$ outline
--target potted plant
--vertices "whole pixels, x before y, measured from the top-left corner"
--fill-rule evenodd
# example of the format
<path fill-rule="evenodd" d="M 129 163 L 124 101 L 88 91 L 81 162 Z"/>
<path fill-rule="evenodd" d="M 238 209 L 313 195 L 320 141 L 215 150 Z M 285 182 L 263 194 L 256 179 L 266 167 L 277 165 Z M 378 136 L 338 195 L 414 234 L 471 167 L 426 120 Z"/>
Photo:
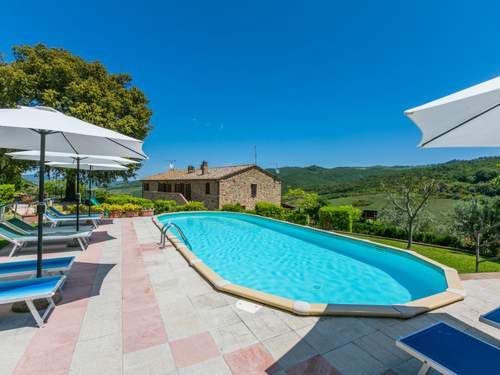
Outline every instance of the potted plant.
<path fill-rule="evenodd" d="M 134 217 L 138 216 L 138 213 L 141 208 L 141 206 L 129 203 L 122 205 L 122 213 L 124 217 Z"/>
<path fill-rule="evenodd" d="M 147 203 L 143 203 L 140 211 L 139 210 L 139 215 L 142 216 L 153 216 L 154 212 L 154 204 L 153 202 L 149 203 L 149 202 Z"/>
<path fill-rule="evenodd" d="M 109 218 L 117 218 L 121 217 L 122 213 L 122 207 L 121 205 L 113 204 L 103 204 L 102 206 L 104 207 L 101 207 L 109 212 Z"/>

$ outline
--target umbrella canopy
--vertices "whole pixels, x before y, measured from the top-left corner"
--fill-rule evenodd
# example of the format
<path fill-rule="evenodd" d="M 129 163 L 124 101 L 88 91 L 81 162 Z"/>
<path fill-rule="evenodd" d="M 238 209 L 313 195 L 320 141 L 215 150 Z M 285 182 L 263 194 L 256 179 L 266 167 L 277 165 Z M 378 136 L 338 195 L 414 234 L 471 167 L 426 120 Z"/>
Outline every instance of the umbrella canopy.
<path fill-rule="evenodd" d="M 485 82 L 414 108 L 405 111 L 405 115 L 409 117 L 422 131 L 422 139 L 419 147 L 500 147 L 500 76 Z"/>
<path fill-rule="evenodd" d="M 129 158 L 148 159 L 142 150 L 142 141 L 126 136 L 108 129 L 96 126 L 70 116 L 65 115 L 51 108 L 38 106 L 36 107 L 19 107 L 12 109 L 0 109 L 0 147 L 5 148 L 27 150 L 40 150 L 39 167 L 39 181 L 37 213 L 38 217 L 37 258 L 37 277 L 41 277 L 42 271 L 43 237 L 43 217 L 45 209 L 44 195 L 45 151 L 56 152 L 62 152 L 80 154 L 98 154 L 102 155 Z M 77 160 L 77 165 L 81 161 Z"/>
<path fill-rule="evenodd" d="M 80 163 L 79 168 L 80 170 L 95 171 L 120 171 L 127 170 L 127 167 L 119 164 L 104 164 L 84 163 Z M 45 165 L 56 168 L 60 168 L 77 169 L 77 164 L 71 163 L 67 163 L 49 162 Z"/>
<path fill-rule="evenodd" d="M 50 162 L 61 163 L 65 164 L 70 163 L 76 164 L 76 160 L 80 159 L 81 163 L 90 164 L 118 164 L 122 165 L 135 164 L 140 162 L 134 160 L 118 157 L 98 155 L 91 155 L 70 153 L 52 152 L 45 152 L 45 159 Z M 36 150 L 37 151 L 26 151 L 10 152 L 5 155 L 7 155 L 14 159 L 21 160 L 25 160 L 38 161 L 40 157 L 40 151 Z"/>
<path fill-rule="evenodd" d="M 45 107 L 19 107 L 12 109 L 0 109 L 0 147 L 25 150 L 40 150 L 40 133 L 46 133 L 46 151 L 82 154 L 96 154 L 108 156 L 118 156 L 127 158 L 148 159 L 142 149 L 142 142 L 114 131 L 100 127 L 61 113 L 51 108 Z"/>

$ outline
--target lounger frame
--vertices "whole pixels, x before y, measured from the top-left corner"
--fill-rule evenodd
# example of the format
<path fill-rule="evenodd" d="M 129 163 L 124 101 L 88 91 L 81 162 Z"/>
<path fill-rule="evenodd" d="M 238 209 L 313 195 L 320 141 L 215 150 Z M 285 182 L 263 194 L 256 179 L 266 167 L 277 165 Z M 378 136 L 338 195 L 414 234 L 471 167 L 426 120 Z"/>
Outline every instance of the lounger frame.
<path fill-rule="evenodd" d="M 50 216 L 45 213 L 44 215 L 45 219 L 49 222 L 51 227 L 56 227 L 58 224 L 71 222 L 72 223 L 76 222 L 76 218 L 72 218 L 56 217 L 53 215 Z M 96 229 L 100 220 L 100 218 L 85 217 L 80 217 L 80 222 L 85 221 L 91 221 L 93 226 L 95 230 Z"/>
<path fill-rule="evenodd" d="M 3 304 L 8 304 L 23 301 L 26 303 L 34 319 L 39 327 L 42 328 L 46 319 L 50 313 L 56 306 L 53 300 L 54 293 L 61 289 L 62 294 L 62 287 L 64 284 L 67 276 L 61 276 L 61 278 L 55 287 L 53 292 L 42 294 L 29 298 L 14 298 L 0 301 Z M 46 299 L 49 304 L 46 309 L 41 316 L 39 312 L 36 308 L 33 300 Z"/>
<path fill-rule="evenodd" d="M 484 323 L 492 326 L 496 328 L 500 329 L 500 323 L 493 321 L 487 318 L 486 315 L 497 311 L 500 310 L 500 306 L 495 309 L 484 314 L 480 315 L 479 320 L 480 321 Z"/>
<path fill-rule="evenodd" d="M 90 236 L 91 232 L 81 232 L 87 234 L 84 236 L 77 236 L 73 235 L 63 236 L 44 236 L 43 242 L 65 241 L 76 239 L 78 242 L 82 251 L 86 250 L 88 243 L 86 239 Z M 11 238 L 0 233 L 0 239 L 4 239 L 14 245 L 9 254 L 9 257 L 11 257 L 20 249 L 30 242 L 37 242 L 37 236 L 25 236 L 23 241 L 17 239 Z"/>
<path fill-rule="evenodd" d="M 444 322 L 436 322 L 436 323 L 413 332 L 412 333 L 402 337 L 396 341 L 396 346 L 403 350 L 415 358 L 421 361 L 422 365 L 417 375 L 425 375 L 431 368 L 436 370 L 444 375 L 457 375 L 456 373 L 450 370 L 439 363 L 416 350 L 410 346 L 407 345 L 401 341 L 409 337 L 419 333 L 435 326 L 441 323 L 447 324 Z M 483 340 L 464 331 L 459 331 L 462 333 L 471 337 L 476 340 L 480 341 L 490 346 L 494 347 L 493 345 Z"/>

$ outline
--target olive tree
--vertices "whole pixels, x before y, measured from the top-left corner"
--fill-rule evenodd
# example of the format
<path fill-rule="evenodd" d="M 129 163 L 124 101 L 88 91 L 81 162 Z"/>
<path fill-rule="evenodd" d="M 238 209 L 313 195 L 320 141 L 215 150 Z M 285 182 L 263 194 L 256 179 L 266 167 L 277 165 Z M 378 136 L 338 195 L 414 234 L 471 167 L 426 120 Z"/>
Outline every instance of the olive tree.
<path fill-rule="evenodd" d="M 435 180 L 413 176 L 405 176 L 391 182 L 391 184 L 383 183 L 382 187 L 386 194 L 389 202 L 389 206 L 384 215 L 391 221 L 405 230 L 407 234 L 407 249 L 411 249 L 413 241 L 413 235 L 416 228 L 422 221 L 424 209 L 429 199 L 438 190 L 438 185 Z"/>
<path fill-rule="evenodd" d="M 500 199 L 492 200 L 493 199 L 480 200 L 475 198 L 469 201 L 462 202 L 455 207 L 452 230 L 465 241 L 472 241 L 474 245 L 476 261 L 475 267 L 475 271 L 479 272 L 479 266 L 481 253 L 486 253 L 489 249 L 495 255 L 500 245 Z"/>

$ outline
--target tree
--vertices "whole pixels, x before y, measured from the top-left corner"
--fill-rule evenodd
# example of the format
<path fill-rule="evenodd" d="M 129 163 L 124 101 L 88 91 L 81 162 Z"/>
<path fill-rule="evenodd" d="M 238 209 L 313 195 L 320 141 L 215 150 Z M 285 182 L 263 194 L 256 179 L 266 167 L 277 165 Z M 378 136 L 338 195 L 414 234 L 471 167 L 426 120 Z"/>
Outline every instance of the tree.
<path fill-rule="evenodd" d="M 299 210 L 304 212 L 309 215 L 312 220 L 316 222 L 319 220 L 319 209 L 328 203 L 321 199 L 317 193 L 311 192 L 307 192 L 301 189 L 289 189 L 283 197 L 283 201 L 289 204 Z"/>
<path fill-rule="evenodd" d="M 414 176 L 406 176 L 396 180 L 390 185 L 383 183 L 382 188 L 386 193 L 392 209 L 385 213 L 395 224 L 404 228 L 407 234 L 407 249 L 411 249 L 413 239 L 413 235 L 416 227 L 422 219 L 422 213 L 429 199 L 438 189 L 438 185 L 436 181 L 432 179 L 421 178 Z"/>
<path fill-rule="evenodd" d="M 455 208 L 453 225 L 452 230 L 454 231 L 466 241 L 471 240 L 474 244 L 476 259 L 476 264 L 475 271 L 479 272 L 480 255 L 490 249 L 495 255 L 500 245 L 500 199 L 491 200 L 491 199 L 481 200 L 475 198 L 471 200 L 460 204 Z"/>
<path fill-rule="evenodd" d="M 13 46 L 14 61 L 7 63 L 0 60 L 0 107 L 13 107 L 17 105 L 43 105 L 52 107 L 64 113 L 103 127 L 108 128 L 138 139 L 144 139 L 152 128 L 150 121 L 152 111 L 147 107 L 148 101 L 143 92 L 131 85 L 132 79 L 129 74 L 112 74 L 98 61 L 88 62 L 64 49 L 46 47 L 43 43 L 33 46 Z M 130 171 L 103 174 L 95 173 L 95 181 L 109 182 L 119 176 L 126 179 L 133 176 L 140 165 L 134 165 Z M 66 178 L 66 198 L 74 198 L 75 182 L 75 172 L 71 170 L 62 172 Z M 0 154 L 0 164 L 4 156 Z"/>

